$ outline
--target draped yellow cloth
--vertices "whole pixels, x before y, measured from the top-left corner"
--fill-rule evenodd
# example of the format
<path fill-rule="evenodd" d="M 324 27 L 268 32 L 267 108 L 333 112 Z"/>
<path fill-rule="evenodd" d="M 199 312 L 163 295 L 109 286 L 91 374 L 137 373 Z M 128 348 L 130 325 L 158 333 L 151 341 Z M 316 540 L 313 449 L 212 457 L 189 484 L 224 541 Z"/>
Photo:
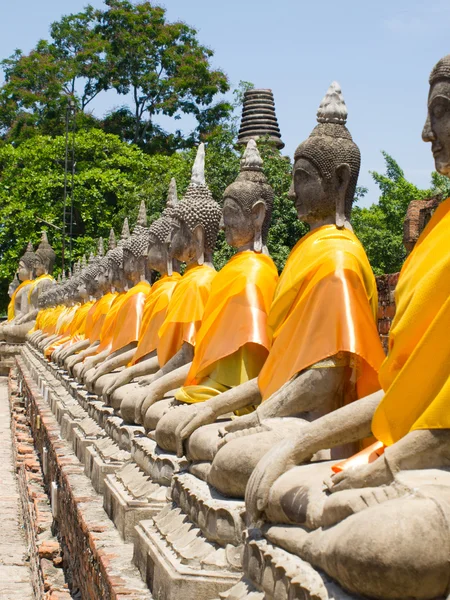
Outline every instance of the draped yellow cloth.
<path fill-rule="evenodd" d="M 58 305 L 58 306 L 45 309 L 45 313 L 42 315 L 42 323 L 40 328 L 45 334 L 50 335 L 54 333 L 56 329 L 56 325 L 60 315 L 67 309 L 64 305 Z M 39 313 L 38 318 L 39 320 Z"/>
<path fill-rule="evenodd" d="M 15 300 L 19 292 L 20 291 L 26 286 L 30 284 L 34 280 L 26 280 L 22 282 L 21 282 L 14 292 L 13 293 L 10 300 L 7 311 L 7 320 L 10 321 L 15 318 Z"/>
<path fill-rule="evenodd" d="M 217 273 L 214 269 L 206 265 L 193 265 L 188 267 L 176 286 L 169 304 L 166 317 L 158 333 L 160 339 L 157 350 L 159 363 L 162 368 L 181 348 L 185 341 L 195 346 L 196 336 L 201 324 L 205 308 L 210 292 L 212 282 Z"/>
<path fill-rule="evenodd" d="M 95 354 L 105 351 L 110 349 L 115 331 L 116 319 L 122 305 L 126 298 L 126 292 L 118 293 L 109 310 L 105 318 L 99 337 L 100 342 L 96 349 Z"/>
<path fill-rule="evenodd" d="M 28 299 L 30 303 L 32 295 L 32 294 L 34 290 L 41 281 L 45 280 L 49 280 L 54 281 L 54 279 L 51 275 L 47 274 L 44 274 L 32 280 L 32 282 L 30 288 L 28 292 Z"/>
<path fill-rule="evenodd" d="M 129 365 L 133 365 L 157 348 L 159 341 L 158 332 L 163 323 L 167 313 L 168 306 L 174 290 L 181 277 L 179 273 L 174 273 L 170 276 L 166 275 L 153 284 L 151 291 L 145 303 L 138 344 L 135 354 Z"/>
<path fill-rule="evenodd" d="M 403 266 L 395 293 L 397 306 L 389 337 L 389 353 L 380 370 L 379 379 L 385 395 L 373 417 L 372 433 L 386 445 L 391 445 L 413 430 L 450 428 L 450 256 L 449 245 L 450 223 L 450 197 L 438 207 Z"/>
<path fill-rule="evenodd" d="M 45 349 L 44 355 L 49 358 L 54 350 L 64 344 L 72 340 L 77 341 L 84 338 L 85 328 L 87 316 L 95 301 L 89 301 L 78 307 L 72 318 L 70 323 L 62 338 L 56 341 Z"/>
<path fill-rule="evenodd" d="M 270 257 L 250 251 L 244 251 L 233 256 L 214 279 L 201 326 L 197 336 L 194 359 L 184 386 L 176 394 L 177 400 L 190 403 L 204 401 L 218 393 L 257 377 L 270 349 L 270 341 L 267 331 L 267 317 L 278 280 L 277 268 Z"/>
<path fill-rule="evenodd" d="M 142 320 L 145 302 L 151 290 L 150 284 L 146 281 L 141 281 L 127 292 L 121 308 L 117 316 L 114 334 L 112 341 L 110 353 L 117 351 L 131 343 L 138 341 L 140 328 Z"/>
<path fill-rule="evenodd" d="M 273 346 L 257 380 L 264 401 L 294 376 L 303 370 L 327 358 L 343 352 L 350 354 L 350 364 L 356 368 L 356 390 L 358 398 L 380 389 L 377 374 L 384 357 L 376 325 L 378 304 L 376 282 L 362 245 L 353 233 L 345 229 L 339 229 L 334 225 L 327 225 L 312 231 L 301 239 L 292 250 L 279 281 L 268 317 L 269 334 L 273 337 Z"/>
<path fill-rule="evenodd" d="M 86 318 L 85 337 L 88 338 L 91 344 L 100 339 L 100 333 L 105 320 L 113 302 L 117 296 L 117 292 L 108 292 L 101 297 L 91 308 Z"/>

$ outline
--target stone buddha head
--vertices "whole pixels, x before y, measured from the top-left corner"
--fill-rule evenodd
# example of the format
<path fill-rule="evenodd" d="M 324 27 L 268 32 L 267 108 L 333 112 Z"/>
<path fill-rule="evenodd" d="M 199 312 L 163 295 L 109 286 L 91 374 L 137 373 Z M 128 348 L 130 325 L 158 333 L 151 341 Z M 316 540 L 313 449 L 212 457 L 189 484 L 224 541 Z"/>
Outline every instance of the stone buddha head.
<path fill-rule="evenodd" d="M 248 143 L 241 161 L 240 173 L 234 183 L 227 187 L 224 193 L 222 227 L 225 232 L 226 241 L 230 246 L 240 249 L 251 249 L 261 253 L 265 246 L 270 225 L 274 196 L 274 192 L 262 171 L 263 162 L 259 153 L 255 140 L 251 139 Z"/>
<path fill-rule="evenodd" d="M 20 280 L 18 279 L 18 275 L 16 272 L 13 279 L 10 283 L 8 287 L 8 294 L 10 298 L 11 298 L 17 288 L 20 284 Z"/>
<path fill-rule="evenodd" d="M 36 257 L 31 242 L 29 242 L 26 250 L 23 256 L 19 259 L 18 276 L 19 280 L 23 282 L 30 279 L 33 279 L 34 269 Z"/>
<path fill-rule="evenodd" d="M 36 257 L 34 269 L 37 277 L 46 274 L 50 274 L 52 273 L 56 255 L 48 241 L 47 235 L 44 230 L 42 233 L 41 241 L 35 253 Z"/>
<path fill-rule="evenodd" d="M 448 177 L 450 176 L 450 55 L 447 55 L 436 64 L 431 73 L 429 80 L 430 88 L 428 98 L 428 108 L 426 122 L 422 133 L 422 137 L 425 142 L 431 142 L 432 146 L 432 151 L 435 162 L 435 168 L 439 173 Z"/>
<path fill-rule="evenodd" d="M 116 247 L 107 253 L 108 263 L 108 281 L 111 288 L 121 291 L 125 288 L 126 284 L 123 267 L 123 246 L 125 242 L 129 237 L 129 232 L 128 219 L 125 218 L 120 239 Z"/>
<path fill-rule="evenodd" d="M 146 208 L 143 200 L 140 206 L 137 222 L 132 235 L 123 243 L 123 261 L 124 273 L 127 280 L 133 285 L 145 278 L 145 274 L 148 249 L 148 234 Z"/>
<path fill-rule="evenodd" d="M 351 228 L 349 221 L 360 168 L 360 152 L 345 124 L 347 119 L 347 110 L 339 84 L 333 82 L 330 87 L 318 110 L 317 117 L 318 124 L 312 132 L 309 138 L 298 146 L 294 157 L 293 180 L 289 195 L 295 203 L 299 219 L 313 226 L 323 224 L 334 223 L 341 228 L 345 226 Z"/>
<path fill-rule="evenodd" d="M 169 243 L 174 213 L 174 209 L 178 203 L 176 182 L 173 177 L 170 183 L 166 204 L 166 207 L 159 218 L 152 223 L 149 229 L 149 244 L 147 260 L 148 277 L 150 277 L 150 272 L 155 271 L 163 275 L 167 274 L 171 275 L 174 271 L 179 271 L 179 265 L 177 260 L 170 257 L 169 252 Z"/>
<path fill-rule="evenodd" d="M 203 144 L 200 144 L 193 167 L 191 180 L 183 200 L 177 204 L 173 211 L 173 219 L 170 237 L 170 247 L 169 252 L 171 257 L 189 264 L 195 262 L 199 264 L 212 263 L 212 254 L 217 238 L 222 213 L 220 207 L 213 197 L 205 181 L 204 168 L 205 153 Z"/>
<path fill-rule="evenodd" d="M 116 243 L 114 230 L 111 227 L 109 238 L 108 247 L 108 251 L 106 256 L 99 256 L 99 260 L 95 277 L 95 281 L 96 287 L 101 293 L 105 293 L 110 290 L 110 283 L 108 275 L 109 269 L 109 262 L 108 257 L 110 253 L 116 248 Z"/>

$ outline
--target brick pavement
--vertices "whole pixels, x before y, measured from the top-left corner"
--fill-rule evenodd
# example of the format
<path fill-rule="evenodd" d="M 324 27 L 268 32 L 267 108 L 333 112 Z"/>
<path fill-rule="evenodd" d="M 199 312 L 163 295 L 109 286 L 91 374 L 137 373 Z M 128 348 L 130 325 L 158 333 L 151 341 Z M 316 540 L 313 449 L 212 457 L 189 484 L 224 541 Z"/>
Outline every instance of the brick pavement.
<path fill-rule="evenodd" d="M 1 520 L 0 529 L 0 600 L 27 600 L 33 598 L 30 569 L 27 560 L 27 544 L 24 531 L 17 482 L 14 465 L 12 445 L 10 409 L 8 394 L 7 377 L 0 377 L 0 516 Z"/>

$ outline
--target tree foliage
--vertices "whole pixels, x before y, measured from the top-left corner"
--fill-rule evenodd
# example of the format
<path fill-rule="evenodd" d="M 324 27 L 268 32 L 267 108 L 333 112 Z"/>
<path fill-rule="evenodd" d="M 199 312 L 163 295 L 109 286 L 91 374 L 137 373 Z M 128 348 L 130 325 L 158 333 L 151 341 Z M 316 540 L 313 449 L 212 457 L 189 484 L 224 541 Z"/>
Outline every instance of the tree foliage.
<path fill-rule="evenodd" d="M 171 155 L 163 154 L 148 155 L 133 144 L 124 143 L 116 136 L 96 129 L 76 133 L 75 143 L 77 164 L 74 178 L 73 197 L 74 218 L 72 260 L 76 260 L 94 250 L 99 236 L 107 238 L 111 225 L 118 235 L 126 215 L 134 225 L 141 197 L 145 199 L 150 222 L 157 218 L 163 209 L 171 176 L 176 178 L 180 198 L 188 186 L 196 151 L 191 148 Z M 42 229 L 47 229 L 50 240 L 57 254 L 56 273 L 61 269 L 62 232 L 45 225 L 38 218 L 61 228 L 63 210 L 65 136 L 35 136 L 17 146 L 5 144 L 0 150 L 0 308 L 5 308 L 7 301 L 7 286 L 17 268 L 18 260 L 30 239 L 36 246 Z M 260 147 L 263 156 L 265 172 L 276 193 L 272 230 L 269 237 L 269 249 L 279 269 L 283 267 L 287 255 L 304 230 L 298 222 L 292 203 L 287 197 L 290 181 L 291 163 L 263 142 Z M 235 137 L 232 129 L 218 128 L 210 138 L 206 150 L 206 178 L 214 197 L 221 203 L 224 190 L 236 177 L 239 171 L 241 154 L 234 146 Z M 221 234 L 214 257 L 215 265 L 220 269 L 232 253 Z M 70 210 L 70 189 L 69 185 L 68 214 Z M 66 242 L 66 265 L 69 252 Z"/>
<path fill-rule="evenodd" d="M 411 201 L 423 199 L 435 195 L 437 191 L 436 186 L 441 177 L 434 173 L 433 189 L 421 190 L 406 180 L 403 171 L 395 160 L 387 153 L 383 152 L 386 165 L 386 171 L 384 175 L 373 171 L 372 176 L 379 187 L 381 193 L 378 203 L 366 208 L 355 205 L 352 212 L 352 224 L 365 249 L 372 267 L 376 275 L 399 272 L 406 255 L 406 251 L 403 245 L 403 224 L 407 209 Z"/>
<path fill-rule="evenodd" d="M 1 63 L 6 81 L 0 89 L 0 128 L 5 139 L 18 143 L 37 133 L 56 135 L 64 133 L 65 114 L 69 98 L 83 114 L 92 100 L 100 93 L 113 89 L 131 103 L 112 112 L 104 119 L 89 118 L 98 126 L 120 135 L 124 141 L 132 141 L 148 152 L 164 150 L 170 151 L 193 144 L 206 134 L 230 114 L 232 107 L 227 101 L 215 101 L 215 95 L 229 91 L 228 79 L 222 71 L 211 67 L 212 50 L 199 43 L 196 30 L 184 23 L 167 21 L 165 9 L 146 0 L 135 4 L 127 0 L 105 0 L 105 10 L 97 10 L 88 5 L 82 12 L 65 16 L 50 26 L 50 40 L 40 40 L 30 54 L 24 54 L 19 50 Z M 157 126 L 154 119 L 159 113 L 177 119 L 182 114 L 193 114 L 197 119 L 199 125 L 187 141 L 180 135 L 169 135 Z"/>

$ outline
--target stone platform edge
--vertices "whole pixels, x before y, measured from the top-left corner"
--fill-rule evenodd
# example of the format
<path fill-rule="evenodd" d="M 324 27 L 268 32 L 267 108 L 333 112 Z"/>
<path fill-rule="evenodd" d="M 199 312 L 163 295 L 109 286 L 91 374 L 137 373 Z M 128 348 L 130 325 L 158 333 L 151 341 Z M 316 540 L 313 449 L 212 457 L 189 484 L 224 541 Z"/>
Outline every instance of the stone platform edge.
<path fill-rule="evenodd" d="M 74 586 L 79 589 L 83 598 L 101 598 L 105 600 L 150 600 L 152 596 L 132 562 L 133 548 L 131 544 L 125 544 L 103 509 L 103 497 L 96 493 L 90 481 L 84 473 L 84 468 L 67 442 L 61 438 L 59 425 L 49 406 L 31 376 L 21 356 L 15 358 L 21 382 L 21 392 L 24 397 L 36 449 L 42 458 L 45 454 L 45 482 L 51 493 L 53 517 L 64 549 L 71 558 L 71 570 Z"/>

